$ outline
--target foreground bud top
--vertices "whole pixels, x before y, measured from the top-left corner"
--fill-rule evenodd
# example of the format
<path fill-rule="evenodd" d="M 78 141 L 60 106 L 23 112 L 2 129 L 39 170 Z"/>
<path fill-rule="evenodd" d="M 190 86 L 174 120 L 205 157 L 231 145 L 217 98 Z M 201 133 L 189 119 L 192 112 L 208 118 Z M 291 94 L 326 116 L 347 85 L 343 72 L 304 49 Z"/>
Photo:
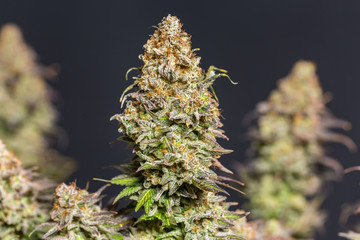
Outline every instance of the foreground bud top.
<path fill-rule="evenodd" d="M 53 208 L 50 214 L 51 217 L 51 221 L 39 225 L 34 231 L 47 227 L 48 229 L 47 233 L 43 235 L 41 239 L 81 240 L 101 240 L 122 239 L 122 237 L 118 231 L 123 227 L 122 223 L 123 219 L 118 218 L 114 218 L 115 213 L 103 210 L 97 204 L 102 198 L 101 193 L 106 186 L 100 189 L 95 193 L 90 193 L 86 190 L 77 188 L 74 182 L 73 184 L 67 185 L 63 183 L 56 188 Z"/>
<path fill-rule="evenodd" d="M 71 172 L 74 164 L 67 158 L 59 155 L 55 150 L 49 149 L 49 136 L 55 136 L 58 130 L 55 125 L 56 113 L 50 101 L 50 90 L 42 76 L 51 74 L 52 70 L 37 65 L 34 52 L 24 43 L 21 32 L 15 25 L 8 24 L 1 28 L 0 35 L 0 136 L 11 150 L 18 156 L 25 166 L 39 166 L 41 172 L 49 176 L 60 179 L 68 176 Z"/>
<path fill-rule="evenodd" d="M 322 142 L 329 141 L 342 142 L 353 151 L 356 147 L 350 139 L 342 135 L 331 132 L 330 128 L 338 128 L 349 129 L 349 123 L 335 118 L 329 113 L 324 104 L 326 100 L 319 83 L 318 78 L 315 73 L 315 66 L 312 62 L 298 61 L 290 74 L 279 82 L 278 89 L 272 92 L 267 102 L 260 103 L 257 108 L 258 120 L 258 129 L 252 132 L 254 139 L 253 148 L 254 160 L 245 170 L 247 186 L 246 192 L 249 199 L 249 207 L 252 211 L 254 218 L 262 218 L 265 222 L 265 228 L 275 230 L 274 226 L 278 226 L 279 231 L 297 239 L 311 237 L 315 229 L 323 226 L 324 213 L 318 210 L 321 203 L 320 196 L 317 194 L 326 180 L 333 178 L 328 170 L 323 166 L 332 167 L 338 175 L 342 174 L 342 168 L 338 162 L 324 155 Z"/>
<path fill-rule="evenodd" d="M 191 48 L 190 36 L 181 29 L 182 25 L 177 17 L 168 15 L 159 25 L 157 29 L 144 46 L 144 54 L 139 56 L 144 65 L 135 69 L 141 73 L 135 79 L 134 83 L 127 88 L 121 98 L 121 102 L 126 105 L 125 111 L 112 117 L 119 122 L 119 131 L 124 136 L 118 139 L 128 141 L 136 156 L 132 159 L 131 164 L 118 166 L 125 173 L 112 179 L 110 183 L 127 186 L 119 195 L 116 200 L 128 195 L 134 202 L 134 211 L 143 209 L 144 213 L 133 230 L 132 235 L 134 239 L 187 239 L 195 240 L 215 238 L 228 239 L 241 239 L 231 229 L 233 221 L 245 215 L 227 210 L 231 204 L 225 202 L 225 197 L 217 194 L 220 192 L 227 193 L 220 185 L 232 187 L 221 181 L 233 179 L 218 176 L 210 167 L 218 168 L 226 172 L 231 172 L 221 165 L 218 159 L 221 155 L 232 152 L 223 148 L 217 143 L 216 138 L 227 138 L 221 129 L 220 115 L 217 101 L 209 90 L 213 91 L 212 85 L 216 78 L 222 76 L 228 77 L 225 71 L 212 66 L 205 72 L 199 67 L 200 59 Z M 137 91 L 126 94 L 132 87 Z"/>
<path fill-rule="evenodd" d="M 0 140 L 0 239 L 5 240 L 12 240 L 16 239 L 23 240 L 33 238 L 28 238 L 28 234 L 39 224 L 47 220 L 47 213 L 50 209 L 50 203 L 51 195 L 47 192 L 52 186 L 51 182 L 38 176 L 34 171 L 22 168 L 21 163 L 14 155 L 5 148 L 4 144 Z M 36 234 L 33 239 L 38 239 Z"/>

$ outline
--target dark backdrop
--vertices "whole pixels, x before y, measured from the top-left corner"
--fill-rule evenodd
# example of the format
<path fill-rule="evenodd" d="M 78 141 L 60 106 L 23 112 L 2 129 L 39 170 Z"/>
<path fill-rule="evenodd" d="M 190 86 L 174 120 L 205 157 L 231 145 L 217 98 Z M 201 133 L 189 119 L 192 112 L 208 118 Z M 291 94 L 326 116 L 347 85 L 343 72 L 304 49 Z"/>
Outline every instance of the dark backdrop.
<path fill-rule="evenodd" d="M 252 109 L 256 103 L 267 98 L 268 94 L 276 85 L 276 81 L 287 74 L 294 62 L 299 59 L 307 59 L 315 61 L 318 66 L 318 73 L 325 91 L 333 92 L 334 100 L 328 105 L 334 114 L 353 123 L 353 128 L 349 134 L 356 142 L 360 143 L 360 96 L 359 92 L 360 64 L 360 1 L 326 0 L 322 1 L 306 0 L 223 1 L 64 1 L 26 1 L 0 0 L 0 23 L 15 22 L 23 29 L 27 41 L 38 53 L 41 63 L 45 64 L 58 63 L 61 67 L 60 79 L 52 85 L 63 96 L 59 107 L 61 114 L 60 125 L 66 130 L 69 140 L 68 147 L 63 152 L 76 158 L 79 163 L 79 169 L 68 181 L 77 180 L 79 185 L 84 187 L 87 181 L 91 181 L 91 190 L 95 190 L 103 184 L 90 180 L 94 177 L 110 178 L 115 175 L 116 171 L 103 168 L 108 165 L 129 161 L 131 154 L 124 143 L 110 145 L 109 142 L 118 136 L 116 122 L 109 122 L 109 118 L 120 111 L 119 97 L 129 82 L 125 82 L 124 75 L 128 68 L 139 65 L 138 55 L 142 53 L 142 46 L 154 30 L 152 26 L 157 24 L 163 17 L 170 13 L 179 17 L 184 24 L 185 30 L 192 35 L 193 47 L 201 47 L 202 67 L 206 68 L 212 65 L 227 69 L 232 79 L 240 83 L 235 87 L 225 79 L 217 80 L 215 88 L 223 111 L 225 130 L 230 138 L 230 142 L 222 142 L 223 146 L 236 150 L 232 154 L 222 157 L 222 162 L 231 167 L 234 163 L 244 161 L 246 149 L 248 145 L 244 138 L 245 128 L 241 123 L 244 115 Z M 360 172 L 346 175 L 342 182 L 333 183 L 329 189 L 330 195 L 324 205 L 329 211 L 329 219 L 325 227 L 327 232 L 317 238 L 326 240 L 339 239 L 336 235 L 339 230 L 337 223 L 341 205 L 346 202 L 354 202 L 360 195 Z M 342 146 L 330 145 L 332 155 L 341 161 L 345 167 L 360 164 L 359 153 L 351 154 Z M 118 190 L 114 187 L 107 190 L 109 196 Z M 235 200 L 241 197 L 234 192 L 230 200 Z"/>

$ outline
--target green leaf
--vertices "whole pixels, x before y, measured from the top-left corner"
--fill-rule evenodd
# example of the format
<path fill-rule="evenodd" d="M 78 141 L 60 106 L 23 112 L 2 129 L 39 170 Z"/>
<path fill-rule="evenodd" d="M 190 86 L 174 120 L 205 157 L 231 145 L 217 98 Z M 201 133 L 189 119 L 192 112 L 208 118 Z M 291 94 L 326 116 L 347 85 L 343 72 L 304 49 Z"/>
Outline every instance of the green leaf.
<path fill-rule="evenodd" d="M 224 217 L 224 218 L 229 219 L 238 219 L 243 217 L 247 214 L 239 214 L 235 212 L 229 212 L 225 214 Z"/>
<path fill-rule="evenodd" d="M 161 219 L 163 227 L 166 227 L 171 225 L 171 223 L 170 218 L 166 216 L 163 214 L 162 213 L 162 218 Z"/>
<path fill-rule="evenodd" d="M 153 163 L 144 163 L 143 165 L 139 167 L 136 171 L 137 172 L 147 169 L 158 168 L 159 166 L 157 164 Z"/>
<path fill-rule="evenodd" d="M 119 234 L 115 234 L 117 235 L 111 235 L 112 239 L 115 240 L 123 240 L 123 236 Z"/>
<path fill-rule="evenodd" d="M 171 144 L 166 136 L 165 137 L 164 135 L 163 140 L 166 146 L 169 150 L 170 152 L 174 152 L 174 151 Z"/>
<path fill-rule="evenodd" d="M 231 224 L 227 222 L 220 219 L 217 220 L 219 225 L 224 228 L 230 227 L 231 225 Z"/>
<path fill-rule="evenodd" d="M 154 189 L 153 192 L 148 200 L 144 203 L 144 207 L 145 211 L 148 215 L 149 211 L 149 209 L 156 195 Z"/>
<path fill-rule="evenodd" d="M 97 178 L 93 178 L 93 180 L 98 181 L 106 182 L 110 182 L 110 180 L 103 179 Z"/>
<path fill-rule="evenodd" d="M 161 234 L 157 237 L 156 236 L 156 240 L 163 239 L 182 239 L 183 237 L 183 231 L 182 233 L 181 229 L 176 229 L 167 233 Z"/>
<path fill-rule="evenodd" d="M 135 225 L 142 221 L 148 221 L 156 219 L 156 217 L 154 216 L 149 216 L 146 214 L 144 214 L 139 218 L 138 219 L 134 224 Z"/>
<path fill-rule="evenodd" d="M 160 210 L 156 212 L 152 217 L 156 217 L 158 219 L 162 221 L 162 228 L 164 228 L 171 225 L 171 221 L 170 217 L 168 217 Z"/>
<path fill-rule="evenodd" d="M 137 151 L 136 154 L 142 159 L 146 161 L 147 161 L 151 162 L 155 160 L 151 157 L 144 154 L 140 151 Z"/>
<path fill-rule="evenodd" d="M 155 193 L 154 189 L 150 189 L 143 191 L 143 192 L 139 198 L 138 201 L 137 205 L 135 209 L 135 213 L 136 212 L 150 199 L 154 197 Z"/>
<path fill-rule="evenodd" d="M 127 178 L 113 179 L 109 181 L 109 182 L 113 184 L 125 186 L 130 186 L 140 182 L 140 179 L 136 177 L 129 177 L 131 178 Z"/>
<path fill-rule="evenodd" d="M 141 188 L 142 190 L 142 186 L 141 184 L 137 184 L 139 185 L 129 186 L 127 187 L 120 192 L 115 199 L 113 203 L 113 204 L 119 200 L 120 199 L 126 196 L 132 195 L 134 193 L 140 190 Z"/>

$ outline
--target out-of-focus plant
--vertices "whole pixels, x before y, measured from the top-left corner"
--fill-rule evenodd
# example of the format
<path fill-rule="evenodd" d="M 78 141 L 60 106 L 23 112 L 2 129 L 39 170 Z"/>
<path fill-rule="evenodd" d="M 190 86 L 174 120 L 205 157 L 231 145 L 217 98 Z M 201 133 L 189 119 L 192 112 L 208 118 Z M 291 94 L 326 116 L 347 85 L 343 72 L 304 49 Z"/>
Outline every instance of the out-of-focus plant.
<path fill-rule="evenodd" d="M 38 226 L 32 233 L 33 233 L 40 229 L 49 228 L 45 234 L 40 239 L 53 240 L 110 240 L 123 239 L 122 235 L 118 232 L 125 226 L 126 218 L 115 218 L 115 214 L 116 213 L 100 209 L 102 208 L 97 204 L 102 198 L 101 194 L 106 186 L 102 187 L 96 193 L 89 193 L 87 190 L 78 188 L 75 183 L 68 185 L 63 183 L 56 187 L 53 210 L 50 212 L 51 220 Z"/>
<path fill-rule="evenodd" d="M 258 117 L 258 126 L 250 131 L 254 140 L 252 146 L 253 160 L 243 171 L 247 185 L 246 190 L 248 201 L 247 208 L 251 210 L 253 219 L 261 219 L 263 223 L 263 232 L 268 232 L 270 236 L 274 234 L 280 239 L 300 239 L 312 237 L 315 229 L 322 227 L 325 216 L 323 211 L 319 210 L 323 195 L 319 193 L 321 188 L 326 181 L 334 178 L 334 174 L 327 167 L 333 168 L 338 175 L 342 174 L 342 167 L 338 162 L 326 156 L 323 147 L 323 141 L 333 141 L 343 143 L 352 150 L 357 148 L 349 138 L 331 131 L 331 128 L 341 128 L 346 129 L 350 128 L 350 123 L 334 118 L 324 105 L 327 100 L 320 87 L 318 78 L 315 73 L 315 66 L 312 62 L 298 61 L 290 74 L 279 82 L 278 89 L 272 92 L 268 100 L 259 104 L 256 109 Z"/>
<path fill-rule="evenodd" d="M 6 149 L 4 144 L 0 140 L 0 239 L 5 240 L 16 240 L 39 239 L 37 234 L 31 238 L 27 235 L 39 224 L 47 220 L 48 219 L 47 214 L 51 207 L 51 190 L 54 184 L 48 180 L 39 176 L 33 169 L 26 170 L 22 167 L 21 163 L 14 155 Z"/>
<path fill-rule="evenodd" d="M 58 179 L 63 179 L 72 173 L 74 165 L 70 158 L 62 156 L 56 151 L 50 148 L 51 137 L 55 137 L 59 129 L 55 126 L 56 112 L 50 100 L 50 89 L 44 78 L 45 75 L 50 75 L 53 71 L 49 68 L 42 67 L 37 64 L 35 53 L 26 44 L 18 27 L 12 24 L 7 24 L 2 27 L 0 33 L 0 136 L 11 151 L 16 154 L 25 166 L 39 166 L 39 171 L 50 177 Z"/>
<path fill-rule="evenodd" d="M 221 155 L 232 152 L 222 147 L 217 143 L 216 138 L 227 138 L 221 129 L 220 113 L 216 96 L 212 84 L 219 77 L 228 77 L 225 71 L 212 66 L 206 72 L 199 67 L 200 59 L 195 53 L 196 49 L 191 48 L 190 36 L 184 31 L 178 18 L 168 15 L 158 26 L 144 47 L 145 52 L 140 57 L 144 64 L 137 69 L 140 73 L 122 95 L 120 101 L 127 106 L 124 112 L 111 117 L 119 122 L 119 132 L 124 135 L 118 139 L 127 141 L 136 154 L 129 164 L 118 166 L 124 173 L 108 181 L 113 184 L 125 186 L 116 198 L 115 202 L 127 195 L 132 201 L 128 208 L 136 212 L 142 210 L 143 214 L 131 230 L 130 238 L 147 240 L 160 239 L 172 240 L 177 239 L 193 240 L 216 239 L 242 239 L 244 232 L 237 232 L 234 227 L 235 220 L 243 218 L 246 213 L 229 211 L 229 207 L 234 204 L 225 201 L 226 197 L 218 193 L 227 193 L 221 186 L 233 188 L 223 181 L 237 181 L 217 175 L 211 167 L 230 173 L 218 160 Z M 130 89 L 136 89 L 134 93 L 127 93 Z"/>

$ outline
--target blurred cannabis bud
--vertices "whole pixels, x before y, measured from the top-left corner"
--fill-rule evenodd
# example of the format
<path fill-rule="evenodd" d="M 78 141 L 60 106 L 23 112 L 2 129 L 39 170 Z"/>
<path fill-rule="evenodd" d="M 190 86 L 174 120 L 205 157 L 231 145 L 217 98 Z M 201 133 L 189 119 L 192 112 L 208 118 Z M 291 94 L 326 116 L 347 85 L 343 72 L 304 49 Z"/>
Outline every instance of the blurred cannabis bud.
<path fill-rule="evenodd" d="M 51 195 L 49 192 L 53 185 L 50 181 L 39 176 L 32 170 L 26 170 L 21 166 L 21 162 L 10 152 L 5 148 L 4 144 L 0 141 L 0 239 L 5 240 L 11 240 L 18 239 L 22 240 L 29 239 L 28 234 L 39 224 L 47 220 L 47 213 L 51 207 Z M 35 235 L 33 239 L 39 239 Z"/>
<path fill-rule="evenodd" d="M 223 76 L 228 77 L 223 70 L 211 66 L 207 72 L 199 67 L 200 59 L 195 53 L 196 49 L 191 49 L 190 36 L 181 29 L 182 25 L 178 18 L 169 15 L 161 21 L 157 29 L 144 46 L 144 54 L 139 57 L 145 64 L 137 69 L 140 73 L 122 95 L 120 101 L 127 104 L 124 113 L 113 116 L 119 123 L 119 131 L 124 136 L 118 139 L 128 141 L 135 154 L 130 164 L 118 166 L 125 173 L 116 177 L 109 182 L 127 187 L 119 193 L 115 201 L 128 195 L 133 201 L 131 207 L 136 211 L 143 209 L 144 213 L 140 218 L 137 225 L 132 230 L 131 239 L 184 239 L 188 240 L 219 239 L 241 239 L 241 234 L 235 234 L 231 227 L 236 219 L 242 218 L 244 214 L 227 210 L 233 203 L 225 202 L 226 197 L 218 194 L 219 192 L 228 193 L 218 185 L 230 186 L 221 181 L 232 179 L 219 176 L 209 168 L 213 167 L 230 173 L 218 160 L 221 155 L 232 152 L 221 147 L 216 141 L 217 137 L 228 139 L 220 128 L 222 125 L 219 119 L 220 114 L 217 102 L 208 90 L 209 88 L 213 91 L 212 85 L 216 78 Z M 131 88 L 136 88 L 136 92 L 125 94 Z"/>
<path fill-rule="evenodd" d="M 49 176 L 59 179 L 63 179 L 73 172 L 73 163 L 69 158 L 61 156 L 57 151 L 49 149 L 49 145 L 50 136 L 55 136 L 58 130 L 55 125 L 56 113 L 53 106 L 50 101 L 50 89 L 43 77 L 45 72 L 50 72 L 50 68 L 44 68 L 36 64 L 36 57 L 33 51 L 24 42 L 20 31 L 17 26 L 11 24 L 7 24 L 0 30 L 0 136 L 11 150 L 19 157 L 25 166 L 39 166 L 41 172 Z"/>
<path fill-rule="evenodd" d="M 247 208 L 252 209 L 253 218 L 259 218 L 265 221 L 265 231 L 284 233 L 284 239 L 305 238 L 312 236 L 314 229 L 322 226 L 325 215 L 319 208 L 321 201 L 321 197 L 318 193 L 325 181 L 333 177 L 324 165 L 335 169 L 341 175 L 342 169 L 338 162 L 325 156 L 322 142 L 329 141 L 342 142 L 352 150 L 357 148 L 349 138 L 330 131 L 331 128 L 339 127 L 348 130 L 350 123 L 334 118 L 325 107 L 325 99 L 317 77 L 315 73 L 315 66 L 312 62 L 298 61 L 295 65 L 290 75 L 280 81 L 278 89 L 272 92 L 268 101 L 258 104 L 256 111 L 259 116 L 258 123 L 258 129 L 251 131 L 254 138 L 252 148 L 254 155 L 254 160 L 244 171 L 246 178 L 247 186 L 246 190 L 249 203 Z"/>
<path fill-rule="evenodd" d="M 90 193 L 86 190 L 78 188 L 75 183 L 68 185 L 63 183 L 56 187 L 53 210 L 50 212 L 51 220 L 38 226 L 32 233 L 45 227 L 50 227 L 50 229 L 43 235 L 41 239 L 66 240 L 100 240 L 123 239 L 119 232 L 123 225 L 122 223 L 123 219 L 119 218 L 115 219 L 114 217 L 115 213 L 109 211 L 101 210 L 101 207 L 97 204 L 102 198 L 101 194 L 106 186 L 102 187 L 96 193 Z"/>

